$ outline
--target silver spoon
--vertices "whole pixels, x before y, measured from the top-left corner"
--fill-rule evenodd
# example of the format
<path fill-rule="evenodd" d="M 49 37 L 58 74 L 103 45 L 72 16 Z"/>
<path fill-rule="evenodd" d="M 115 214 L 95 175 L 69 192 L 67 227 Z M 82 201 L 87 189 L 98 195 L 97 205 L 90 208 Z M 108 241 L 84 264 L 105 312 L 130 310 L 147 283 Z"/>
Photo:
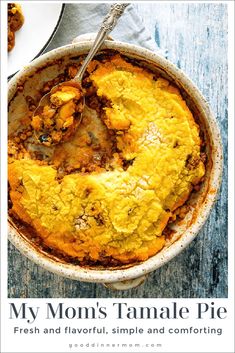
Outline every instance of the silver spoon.
<path fill-rule="evenodd" d="M 74 86 L 79 89 L 81 93 L 82 107 L 81 111 L 77 115 L 74 119 L 73 124 L 64 131 L 59 131 L 62 136 L 59 142 L 53 140 L 50 135 L 48 130 L 44 128 L 39 131 L 35 131 L 36 140 L 42 144 L 50 146 L 51 145 L 55 145 L 59 143 L 67 141 L 75 132 L 82 119 L 82 111 L 84 107 L 85 103 L 85 98 L 83 94 L 82 86 L 82 82 L 83 76 L 90 62 L 98 51 L 110 32 L 113 30 L 116 25 L 117 21 L 121 16 L 129 3 L 118 3 L 111 5 L 109 13 L 105 17 L 101 25 L 100 29 L 90 50 L 78 72 L 76 76 L 72 80 L 61 83 L 53 87 L 50 92 L 43 96 L 40 101 L 39 104 L 34 112 L 33 117 L 42 114 L 43 107 L 50 104 L 50 98 L 51 94 L 58 90 L 60 86 L 64 85 L 69 86 Z"/>

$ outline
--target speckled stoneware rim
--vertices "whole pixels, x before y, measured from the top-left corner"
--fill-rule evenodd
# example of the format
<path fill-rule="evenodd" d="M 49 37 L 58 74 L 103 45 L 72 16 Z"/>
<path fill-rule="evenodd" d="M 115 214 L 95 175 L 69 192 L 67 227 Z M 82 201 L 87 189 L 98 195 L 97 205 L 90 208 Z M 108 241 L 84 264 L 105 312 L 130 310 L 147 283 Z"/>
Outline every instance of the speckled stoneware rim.
<path fill-rule="evenodd" d="M 203 203 L 198 211 L 197 217 L 195 221 L 179 239 L 169 247 L 165 248 L 154 256 L 141 263 L 125 269 L 111 269 L 97 270 L 80 267 L 76 265 L 60 263 L 35 250 L 33 246 L 23 238 L 13 226 L 9 223 L 9 239 L 17 249 L 35 263 L 48 270 L 62 276 L 81 281 L 110 283 L 135 279 L 155 270 L 169 261 L 183 250 L 196 236 L 207 219 L 214 203 L 220 186 L 222 174 L 222 147 L 220 133 L 215 119 L 206 101 L 194 84 L 183 72 L 170 62 L 158 54 L 134 45 L 115 41 L 106 41 L 103 48 L 121 51 L 125 55 L 129 55 L 164 68 L 167 73 L 183 86 L 186 91 L 193 99 L 196 104 L 203 112 L 206 117 L 207 129 L 209 129 L 212 137 L 212 149 L 211 153 L 213 165 L 211 170 L 209 188 L 206 199 Z M 9 83 L 9 100 L 14 94 L 19 80 L 35 72 L 35 67 L 43 66 L 47 62 L 66 55 L 79 55 L 88 52 L 91 45 L 91 41 L 85 41 L 58 48 L 39 57 L 18 73 Z"/>

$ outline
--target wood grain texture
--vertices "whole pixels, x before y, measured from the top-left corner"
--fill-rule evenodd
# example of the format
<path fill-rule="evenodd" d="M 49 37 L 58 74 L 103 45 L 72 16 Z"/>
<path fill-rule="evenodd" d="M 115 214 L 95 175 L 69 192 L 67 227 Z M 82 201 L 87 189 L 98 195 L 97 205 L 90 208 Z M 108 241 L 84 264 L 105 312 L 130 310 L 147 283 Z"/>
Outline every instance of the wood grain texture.
<path fill-rule="evenodd" d="M 228 117 L 227 112 L 227 8 L 225 4 L 210 3 L 205 4 L 199 3 L 178 4 L 156 3 L 135 4 L 137 11 L 160 47 L 168 49 L 168 59 L 186 72 L 199 88 L 208 101 L 220 125 L 224 149 L 224 170 L 222 187 L 218 200 L 208 220 L 200 233 L 188 248 L 170 262 L 150 275 L 144 285 L 136 289 L 122 292 L 115 292 L 105 288 L 100 284 L 83 283 L 62 278 L 40 268 L 24 257 L 9 243 L 9 297 L 52 297 L 56 298 L 109 297 L 126 298 L 124 297 L 194 298 L 227 297 L 227 121 Z"/>

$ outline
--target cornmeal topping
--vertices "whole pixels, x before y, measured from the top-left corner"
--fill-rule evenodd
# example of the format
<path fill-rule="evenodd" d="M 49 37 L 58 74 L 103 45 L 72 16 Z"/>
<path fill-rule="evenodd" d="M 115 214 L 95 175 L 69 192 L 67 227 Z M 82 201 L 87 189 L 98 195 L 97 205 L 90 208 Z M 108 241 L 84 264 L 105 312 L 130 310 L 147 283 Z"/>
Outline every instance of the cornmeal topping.
<path fill-rule="evenodd" d="M 151 72 L 129 63 L 117 54 L 104 63 L 95 61 L 94 70 L 90 75 L 90 80 L 97 90 L 98 99 L 104 102 L 100 113 L 105 129 L 115 138 L 116 150 L 103 168 L 95 169 L 89 173 L 80 171 L 73 172 L 58 179 L 58 166 L 60 162 L 57 157 L 57 164 L 45 165 L 38 160 L 26 159 L 12 159 L 9 168 L 10 195 L 13 205 L 12 210 L 22 221 L 33 226 L 45 244 L 81 261 L 89 260 L 102 262 L 104 258 L 110 257 L 123 263 L 130 263 L 144 260 L 160 251 L 166 242 L 163 231 L 174 211 L 186 202 L 194 185 L 200 182 L 205 172 L 205 167 L 200 155 L 200 145 L 199 128 L 179 91 L 163 78 L 156 79 Z M 81 140 L 83 134 L 80 134 L 77 141 Z M 123 160 L 128 167 L 124 167 Z"/>

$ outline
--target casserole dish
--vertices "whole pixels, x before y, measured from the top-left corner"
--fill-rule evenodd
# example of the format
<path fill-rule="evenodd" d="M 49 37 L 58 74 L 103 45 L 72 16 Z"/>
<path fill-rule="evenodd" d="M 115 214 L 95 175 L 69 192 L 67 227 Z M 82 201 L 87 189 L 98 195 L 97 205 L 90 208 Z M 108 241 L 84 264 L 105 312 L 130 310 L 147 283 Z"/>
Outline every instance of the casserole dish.
<path fill-rule="evenodd" d="M 134 287 L 143 282 L 147 274 L 160 267 L 179 253 L 193 240 L 205 222 L 214 203 L 220 184 L 222 168 L 222 150 L 220 136 L 216 122 L 208 105 L 198 90 L 182 71 L 161 56 L 146 49 L 125 43 L 107 40 L 102 49 L 103 54 L 113 51 L 141 63 L 145 67 L 171 82 L 178 87 L 182 96 L 200 127 L 204 137 L 207 158 L 206 171 L 203 182 L 199 191 L 191 195 L 188 204 L 188 210 L 183 220 L 174 222 L 172 236 L 160 252 L 141 262 L 115 267 L 111 266 L 101 267 L 81 266 L 63 261 L 46 249 L 41 248 L 13 218 L 9 216 L 9 239 L 22 253 L 41 266 L 55 273 L 72 279 L 90 282 L 100 282 L 108 285 L 116 289 L 126 289 Z M 38 91 L 46 81 L 53 79 L 63 70 L 68 63 L 78 60 L 80 56 L 87 53 L 91 45 L 91 41 L 85 41 L 61 47 L 43 55 L 19 72 L 9 83 L 9 136 L 20 128 L 20 120 L 26 113 L 27 107 L 25 103 L 25 96 L 37 97 Z"/>

